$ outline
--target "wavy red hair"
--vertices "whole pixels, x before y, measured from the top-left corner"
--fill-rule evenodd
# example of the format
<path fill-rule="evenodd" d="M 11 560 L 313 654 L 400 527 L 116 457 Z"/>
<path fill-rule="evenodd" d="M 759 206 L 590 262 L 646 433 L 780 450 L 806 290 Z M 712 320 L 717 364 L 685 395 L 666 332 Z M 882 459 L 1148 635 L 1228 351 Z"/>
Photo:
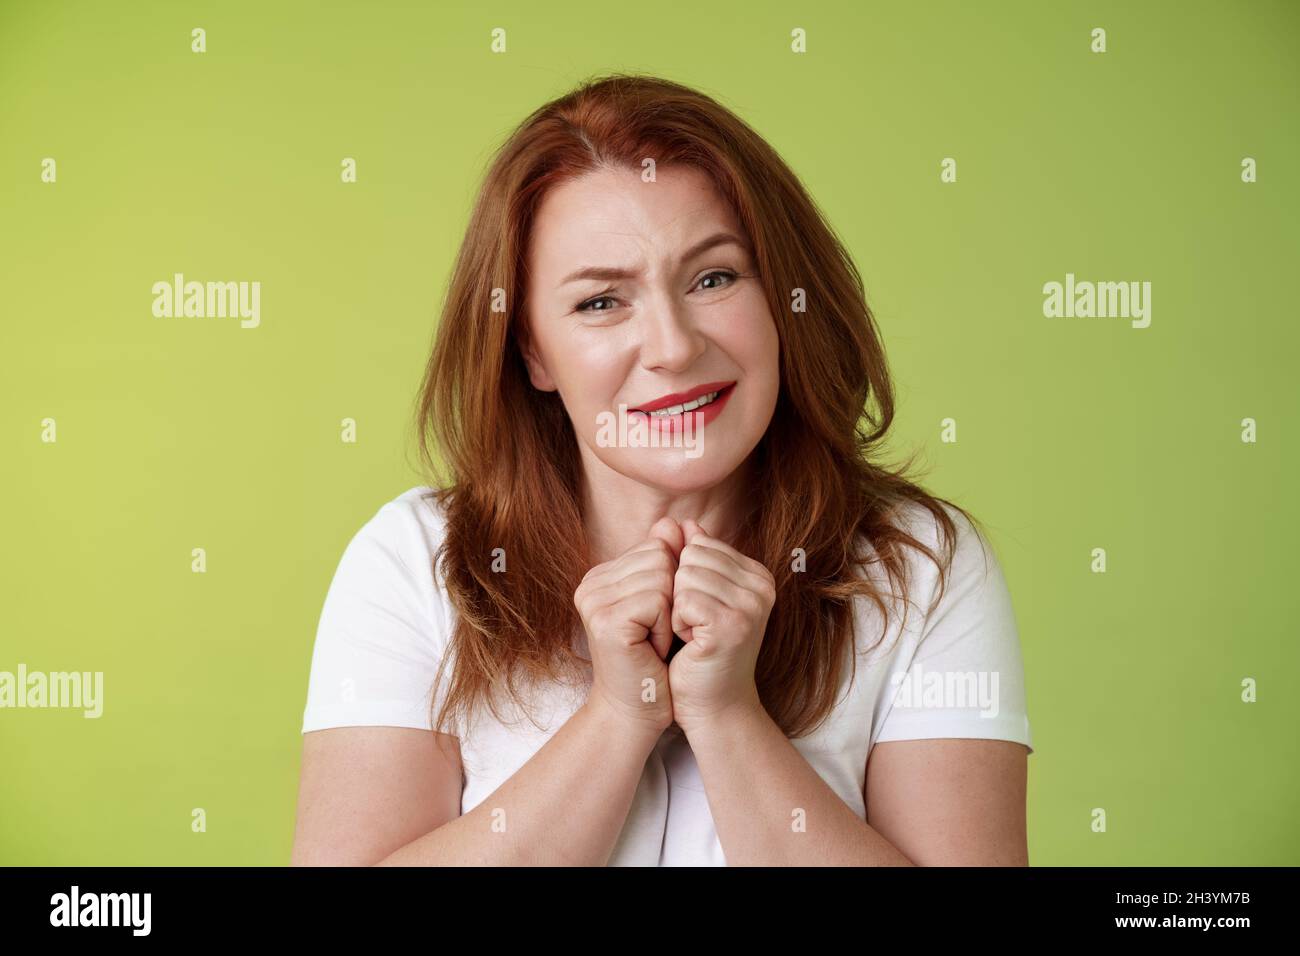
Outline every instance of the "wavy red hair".
<path fill-rule="evenodd" d="M 905 477 L 912 463 L 890 469 L 876 460 L 894 414 L 894 397 L 881 340 L 856 266 L 798 179 L 768 143 L 714 98 L 666 79 L 616 72 L 592 79 L 531 113 L 509 136 L 487 169 L 453 271 L 416 409 L 419 449 L 446 518 L 446 536 L 436 555 L 457 620 L 437 681 L 456 662 L 434 728 L 452 732 L 446 721 L 485 702 L 499 716 L 494 697 L 502 689 L 528 710 L 527 686 L 581 677 L 590 666 L 575 654 L 571 639 L 581 625 L 572 596 L 590 565 L 580 510 L 578 442 L 558 394 L 532 388 L 520 351 L 526 331 L 524 266 L 531 223 L 541 197 L 557 183 L 607 165 L 641 170 L 643 160 L 689 164 L 707 173 L 747 231 L 780 341 L 780 392 L 773 418 L 755 453 L 759 489 L 732 545 L 771 569 L 778 587 L 754 678 L 770 717 L 791 737 L 807 734 L 830 714 L 845 667 L 855 667 L 853 600 L 866 596 L 889 620 L 888 594 L 863 571 L 868 561 L 886 571 L 891 593 L 907 595 L 906 546 L 918 549 L 939 566 L 942 589 L 957 533 L 945 503 L 974 523 L 970 514 Z M 928 508 L 942 533 L 943 557 L 905 529 L 900 509 L 910 501 Z M 790 311 L 794 289 L 805 290 L 807 311 Z M 491 568 L 496 547 L 509 557 L 505 574 Z M 804 549 L 806 569 L 792 570 L 793 549 Z"/>

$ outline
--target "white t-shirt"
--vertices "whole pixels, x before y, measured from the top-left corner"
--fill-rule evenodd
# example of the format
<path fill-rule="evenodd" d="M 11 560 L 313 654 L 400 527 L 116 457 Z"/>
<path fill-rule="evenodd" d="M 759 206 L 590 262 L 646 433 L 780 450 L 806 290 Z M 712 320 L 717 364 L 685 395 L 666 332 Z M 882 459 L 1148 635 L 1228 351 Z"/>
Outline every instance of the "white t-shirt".
<path fill-rule="evenodd" d="M 892 609 L 889 631 L 871 648 L 880 629 L 879 610 L 865 596 L 856 599 L 858 666 L 851 687 L 847 667 L 832 714 L 814 733 L 791 742 L 825 781 L 863 820 L 866 758 L 875 742 L 929 738 L 991 738 L 1021 742 L 1032 750 L 1018 632 L 1006 583 L 995 555 L 960 514 L 944 505 L 957 524 L 958 543 L 950 578 L 940 603 L 927 615 L 939 582 L 936 564 L 909 547 L 911 599 L 905 626 L 900 626 L 901 605 L 882 590 Z M 339 726 L 390 726 L 430 729 L 430 696 L 437 666 L 452 634 L 453 612 L 441 581 L 435 583 L 431 559 L 444 534 L 444 519 L 425 487 L 414 487 L 381 507 L 348 543 L 327 593 L 316 635 L 302 733 Z M 609 865 L 726 865 L 696 762 L 685 736 L 674 726 L 660 738 L 649 758 Z M 532 712 L 540 728 L 507 705 L 502 724 L 483 706 L 471 727 L 458 727 L 464 772 L 461 813 L 469 812 L 523 766 L 585 700 L 585 690 L 556 684 L 541 697 Z M 933 516 L 919 505 L 909 505 L 907 530 L 934 550 L 941 543 Z M 439 704 L 448 683 L 439 686 Z"/>

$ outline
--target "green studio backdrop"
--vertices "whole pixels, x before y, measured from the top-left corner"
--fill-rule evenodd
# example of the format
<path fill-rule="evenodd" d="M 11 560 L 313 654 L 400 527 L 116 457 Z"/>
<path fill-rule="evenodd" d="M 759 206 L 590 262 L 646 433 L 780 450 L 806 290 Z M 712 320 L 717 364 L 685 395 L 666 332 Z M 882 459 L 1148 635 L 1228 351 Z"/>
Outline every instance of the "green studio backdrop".
<path fill-rule="evenodd" d="M 475 187 L 495 146 L 525 114 L 593 72 L 644 70 L 697 86 L 736 110 L 779 150 L 805 182 L 860 266 L 898 384 L 897 455 L 919 446 L 927 484 L 985 519 L 1008 576 L 1021 632 L 1033 742 L 1027 811 L 1033 864 L 1300 864 L 1295 532 L 1297 528 L 1296 266 L 1300 5 L 1292 2 L 944 2 L 504 3 L 4 2 L 0 4 L 0 441 L 3 523 L 0 670 L 103 672 L 102 715 L 65 708 L 0 709 L 0 861 L 11 864 L 284 864 L 290 856 L 305 691 L 316 619 L 345 543 L 384 501 L 422 481 L 411 446 L 410 410 Z M 152 285 L 181 273 L 187 280 L 260 282 L 259 319 L 155 317 Z M 1046 283 L 1150 282 L 1146 318 L 1045 315 Z"/>

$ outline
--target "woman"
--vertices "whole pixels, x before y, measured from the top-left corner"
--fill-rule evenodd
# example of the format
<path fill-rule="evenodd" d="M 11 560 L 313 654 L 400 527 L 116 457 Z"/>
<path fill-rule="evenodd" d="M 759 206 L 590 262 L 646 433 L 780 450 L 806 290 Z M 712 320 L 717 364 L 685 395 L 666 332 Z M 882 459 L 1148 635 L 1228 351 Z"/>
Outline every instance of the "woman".
<path fill-rule="evenodd" d="M 316 640 L 306 709 L 295 864 L 867 865 L 1026 864 L 1025 783 L 1030 742 L 1016 625 L 998 561 L 965 512 L 873 460 L 894 414 L 884 354 L 854 265 L 792 172 L 753 130 L 709 97 L 669 81 L 614 73 L 540 108 L 512 134 L 487 173 L 455 269 L 420 401 L 421 450 L 432 475 L 439 456 L 448 474 L 386 503 L 348 545 L 327 595 Z"/>

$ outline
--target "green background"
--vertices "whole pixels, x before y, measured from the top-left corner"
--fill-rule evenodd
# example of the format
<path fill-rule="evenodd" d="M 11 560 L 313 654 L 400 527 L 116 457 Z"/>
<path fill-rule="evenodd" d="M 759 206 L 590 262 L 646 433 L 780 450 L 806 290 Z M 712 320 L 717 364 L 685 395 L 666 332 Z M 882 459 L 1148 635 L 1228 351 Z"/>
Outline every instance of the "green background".
<path fill-rule="evenodd" d="M 922 448 L 927 486 L 972 509 L 991 529 L 1018 608 L 1035 753 L 1030 759 L 1029 836 L 1033 864 L 1300 864 L 1297 619 L 1295 361 L 1300 4 L 1292 3 L 654 3 L 45 3 L 0 1 L 0 443 L 3 521 L 0 669 L 104 671 L 105 714 L 90 721 L 74 710 L 0 710 L 0 861 L 12 864 L 285 864 L 291 848 L 302 714 L 316 620 L 344 544 L 381 504 L 418 483 L 409 417 L 446 281 L 484 165 L 509 128 L 546 100 L 601 70 L 653 71 L 715 95 L 763 134 L 800 175 L 858 262 L 886 341 L 900 396 L 896 449 Z M 262 282 L 261 327 L 241 330 L 236 319 L 154 319 L 151 286 L 177 272 L 193 279 Z M 1119 318 L 1045 319 L 1042 285 L 1077 279 L 1152 282 L 1151 327 Z M 340 183 L 341 158 L 357 158 L 358 183 Z M 957 183 L 939 182 L 942 158 L 958 160 Z M 492 28 L 507 29 L 507 53 L 489 52 Z M 207 29 L 207 53 L 191 53 L 191 28 Z M 58 183 L 41 183 L 42 158 L 57 159 Z M 1258 183 L 1240 181 L 1244 156 L 1258 160 Z M 340 441 L 342 418 L 357 419 L 357 444 Z M 1258 680 L 1258 702 L 1240 701 L 1242 678 Z M 191 573 L 193 547 L 207 548 L 207 573 Z M 807 30 L 807 53 L 790 52 L 792 28 Z M 40 441 L 43 418 L 57 419 L 58 443 Z M 1107 549 L 1107 573 L 1090 571 L 1092 548 Z M 1258 421 L 1258 443 L 1240 441 L 1244 417 Z M 940 421 L 957 420 L 958 442 L 940 441 Z M 1107 53 L 1089 51 L 1096 26 L 1107 29 Z M 1107 810 L 1107 833 L 1091 831 L 1094 807 Z M 190 831 L 194 807 L 207 811 L 207 832 Z"/>

